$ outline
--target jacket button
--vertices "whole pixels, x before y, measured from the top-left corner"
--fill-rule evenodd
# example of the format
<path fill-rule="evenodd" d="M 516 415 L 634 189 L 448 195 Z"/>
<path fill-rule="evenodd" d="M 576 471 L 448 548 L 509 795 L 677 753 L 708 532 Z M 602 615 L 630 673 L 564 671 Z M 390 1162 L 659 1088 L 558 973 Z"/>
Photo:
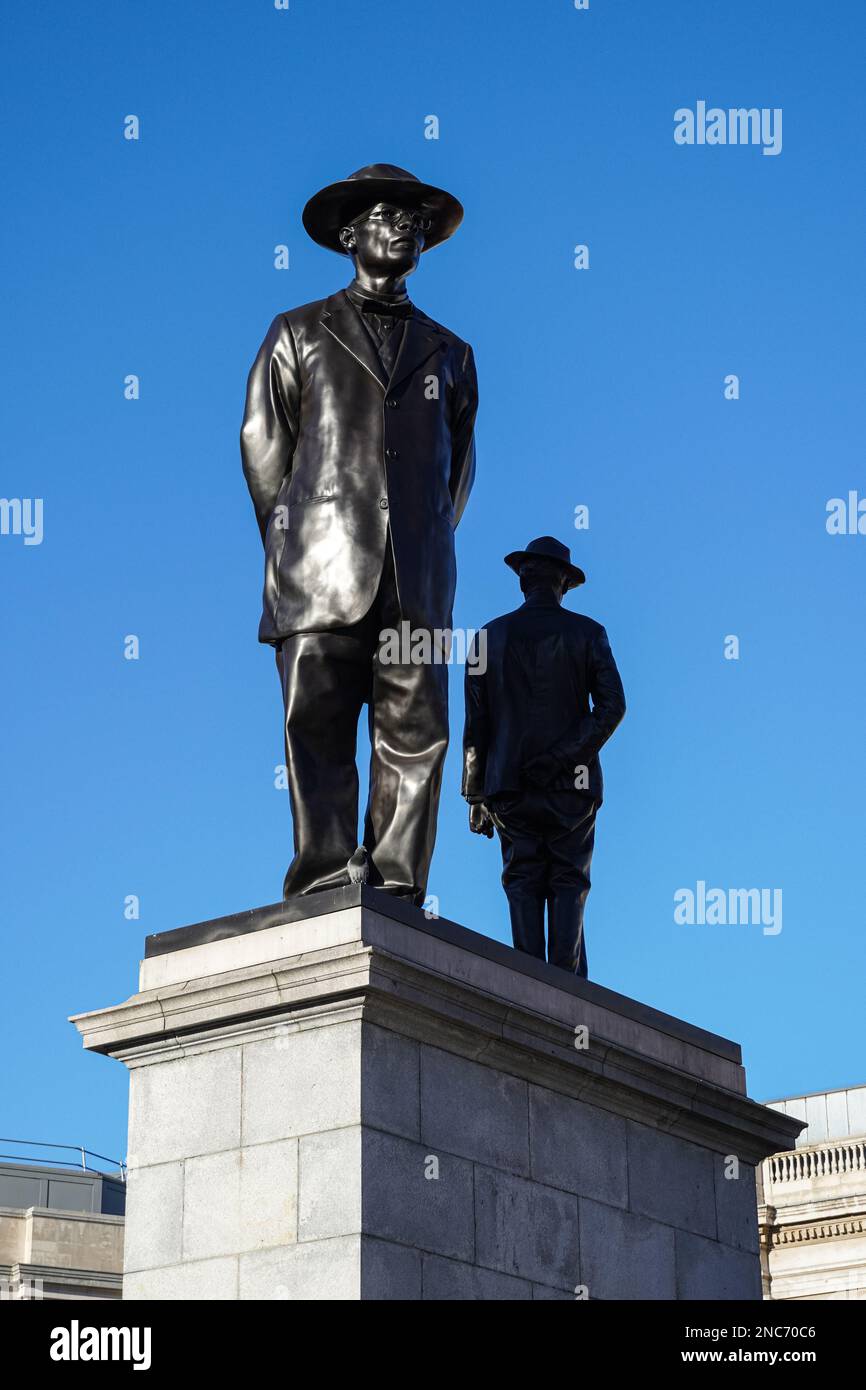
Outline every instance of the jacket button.
<path fill-rule="evenodd" d="M 388 498 L 381 498 L 379 504 L 380 510 L 388 510 L 389 506 Z"/>
<path fill-rule="evenodd" d="M 386 458 L 397 459 L 399 456 L 399 452 L 395 449 L 390 448 L 385 450 L 385 454 Z"/>
<path fill-rule="evenodd" d="M 399 407 L 399 403 L 397 399 L 393 398 L 389 398 L 386 400 L 386 404 L 389 408 L 396 409 Z"/>

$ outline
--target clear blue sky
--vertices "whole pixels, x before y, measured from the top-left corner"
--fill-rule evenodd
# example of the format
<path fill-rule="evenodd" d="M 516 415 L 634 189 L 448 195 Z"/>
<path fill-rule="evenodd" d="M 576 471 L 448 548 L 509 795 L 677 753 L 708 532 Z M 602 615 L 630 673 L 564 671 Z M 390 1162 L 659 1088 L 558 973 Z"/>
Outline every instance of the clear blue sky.
<path fill-rule="evenodd" d="M 592 2 L 582 13 L 568 0 L 296 1 L 283 13 L 266 0 L 44 2 L 5 12 L 2 137 L 4 170 L 1 496 L 45 499 L 43 544 L 0 536 L 3 680 L 1 1133 L 124 1150 L 126 1075 L 122 1065 L 85 1054 L 65 1016 L 131 995 L 144 935 L 276 900 L 290 852 L 290 813 L 272 775 L 283 756 L 273 654 L 256 643 L 263 560 L 236 448 L 246 372 L 274 312 L 324 296 L 347 282 L 347 264 L 306 239 L 300 209 L 313 190 L 371 161 L 392 161 L 456 192 L 467 210 L 459 235 L 424 258 L 411 287 L 416 303 L 474 344 L 481 384 L 477 484 L 458 536 L 458 625 L 476 627 L 519 601 L 503 553 L 549 531 L 571 544 L 589 583 L 568 601 L 607 625 L 629 698 L 629 715 L 604 755 L 606 784 L 587 919 L 592 978 L 743 1044 L 752 1095 L 770 1097 L 863 1082 L 865 537 L 827 535 L 826 500 L 866 486 L 864 463 L 864 10 L 860 1 Z M 469 836 L 458 786 L 462 672 L 452 672 L 452 736 L 431 880 L 443 915 L 507 940 L 497 845 Z M 675 145 L 673 111 L 697 104 L 783 108 L 783 150 Z M 675 924 L 673 893 L 697 884 L 783 890 L 783 931 Z M 590 270 L 572 268 L 575 243 L 590 245 Z M 123 400 L 126 374 L 140 375 L 141 400 Z M 590 531 L 573 530 L 575 505 L 590 506 Z M 122 659 L 126 634 L 140 637 L 140 661 Z M 291 269 L 273 269 L 273 247 L 289 245 Z M 126 115 L 140 116 L 140 141 L 122 138 Z M 141 920 L 123 918 L 126 895 L 140 895 Z M 739 401 L 722 396 L 727 373 L 741 377 Z M 725 635 L 740 637 L 740 660 L 723 659 Z M 439 141 L 423 138 L 428 114 L 440 117 Z"/>

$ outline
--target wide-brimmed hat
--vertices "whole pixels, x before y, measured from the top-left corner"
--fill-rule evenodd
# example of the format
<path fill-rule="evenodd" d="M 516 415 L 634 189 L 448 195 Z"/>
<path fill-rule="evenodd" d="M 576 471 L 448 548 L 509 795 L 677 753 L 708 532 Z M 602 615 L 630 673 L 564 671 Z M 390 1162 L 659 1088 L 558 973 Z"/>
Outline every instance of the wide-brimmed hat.
<path fill-rule="evenodd" d="M 566 571 L 568 581 L 567 586 L 569 590 L 585 583 L 586 576 L 580 568 L 571 563 L 570 549 L 553 537 L 545 536 L 531 541 L 525 550 L 512 552 L 504 557 L 504 561 L 513 571 L 519 575 L 520 564 L 524 561 L 534 558 L 552 559 L 560 563 Z"/>
<path fill-rule="evenodd" d="M 373 164 L 360 169 L 345 179 L 323 188 L 308 201 L 303 212 L 303 225 L 312 239 L 322 246 L 341 254 L 348 254 L 339 241 L 340 230 L 377 203 L 385 201 L 423 211 L 431 220 L 430 230 L 425 234 L 425 251 L 441 243 L 453 234 L 462 221 L 463 208 L 459 201 L 446 191 L 423 182 L 406 170 L 387 164 Z"/>

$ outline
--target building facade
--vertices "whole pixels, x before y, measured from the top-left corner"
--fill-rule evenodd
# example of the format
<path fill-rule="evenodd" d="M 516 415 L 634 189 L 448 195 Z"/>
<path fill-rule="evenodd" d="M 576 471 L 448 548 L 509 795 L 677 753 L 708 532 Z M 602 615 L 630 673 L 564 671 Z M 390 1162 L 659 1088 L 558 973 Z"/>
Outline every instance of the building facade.
<path fill-rule="evenodd" d="M 88 1170 L 78 1171 L 48 1166 L 0 1162 L 0 1298 L 7 1300 L 93 1300 L 120 1299 L 122 1290 L 125 1184 L 117 1177 Z"/>
<path fill-rule="evenodd" d="M 770 1107 L 807 1122 L 792 1151 L 768 1157 L 759 1167 L 758 1199 L 764 1298 L 776 1300 L 819 1300 L 866 1299 L 866 1085 L 769 1101 Z"/>

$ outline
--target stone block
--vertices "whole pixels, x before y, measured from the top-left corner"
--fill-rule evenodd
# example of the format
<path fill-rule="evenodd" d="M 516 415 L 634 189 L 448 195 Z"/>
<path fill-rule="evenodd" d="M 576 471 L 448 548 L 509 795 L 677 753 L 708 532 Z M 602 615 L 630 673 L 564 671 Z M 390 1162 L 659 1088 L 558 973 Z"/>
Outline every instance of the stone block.
<path fill-rule="evenodd" d="M 688 1141 L 630 1121 L 627 1136 L 628 1151 L 629 1207 L 635 1212 L 683 1229 L 714 1238 L 717 1234 L 713 1153 Z"/>
<path fill-rule="evenodd" d="M 578 1200 L 575 1195 L 478 1165 L 475 1172 L 477 1263 L 531 1281 L 568 1289 L 579 1284 Z"/>
<path fill-rule="evenodd" d="M 237 1149 L 228 1152 L 191 1159 L 186 1164 L 187 1176 L 183 1217 L 183 1250 L 186 1260 L 202 1260 L 221 1255 L 239 1253 L 242 1241 L 240 1229 L 240 1177 L 241 1151 Z"/>
<path fill-rule="evenodd" d="M 127 1190 L 127 1228 L 124 1252 L 124 1268 L 127 1273 L 180 1263 L 182 1255 L 183 1202 L 184 1182 L 183 1162 L 176 1161 L 143 1168 L 131 1168 L 128 1173 Z"/>
<path fill-rule="evenodd" d="M 239 1299 L 244 1300 L 269 1301 L 358 1301 L 361 1295 L 360 1272 L 360 1235 L 354 1235 L 296 1244 L 295 1246 L 240 1256 Z"/>
<path fill-rule="evenodd" d="M 533 1178 L 548 1185 L 568 1190 L 613 1205 L 628 1206 L 628 1172 L 625 1121 L 619 1116 L 544 1088 L 529 1086 L 529 1111 Z"/>
<path fill-rule="evenodd" d="M 361 1104 L 363 1120 L 366 1125 L 417 1141 L 420 1137 L 420 1048 L 418 1043 L 395 1032 L 366 1022 L 362 1032 Z"/>
<path fill-rule="evenodd" d="M 472 1164 L 464 1159 L 376 1131 L 365 1131 L 363 1145 L 363 1228 L 365 1233 L 427 1251 L 469 1261 L 475 1256 Z"/>
<path fill-rule="evenodd" d="M 713 1300 L 761 1300 L 760 1264 L 754 1255 L 684 1231 L 677 1231 L 675 1235 L 677 1280 L 675 1297 L 680 1300 L 708 1301 Z"/>
<path fill-rule="evenodd" d="M 295 1238 L 298 1222 L 298 1143 L 294 1138 L 241 1149 L 240 1213 L 241 1251 L 261 1249 L 274 1245 L 291 1244 Z"/>
<path fill-rule="evenodd" d="M 364 1236 L 361 1242 L 361 1298 L 366 1301 L 419 1301 L 422 1297 L 422 1256 L 420 1251 L 401 1245 Z"/>
<path fill-rule="evenodd" d="M 292 1031 L 287 1025 L 276 1037 L 244 1045 L 243 1144 L 256 1144 L 360 1123 L 361 1073 L 360 1069 L 361 1021 L 349 1021 L 321 1026 L 305 1026 Z"/>
<path fill-rule="evenodd" d="M 298 1217 L 298 1143 L 294 1138 L 189 1160 L 185 1166 L 183 1225 L 183 1251 L 185 1259 L 203 1259 L 220 1254 L 245 1252 L 295 1242 Z"/>
<path fill-rule="evenodd" d="M 303 1137 L 299 1142 L 299 1206 L 298 1239 L 302 1241 L 326 1239 L 337 1236 L 360 1234 L 362 1229 L 362 1129 L 356 1126 Z"/>
<path fill-rule="evenodd" d="M 575 1281 L 585 1286 L 590 1300 L 670 1300 L 676 1297 L 675 1245 L 673 1228 L 639 1215 L 589 1199 L 580 1198 L 580 1279 Z"/>
<path fill-rule="evenodd" d="M 732 1166 L 724 1156 L 715 1154 L 714 1162 L 715 1188 L 718 1238 L 721 1243 L 757 1254 L 759 1249 L 757 1213 L 756 1178 L 754 1166 L 743 1162 L 738 1163 L 738 1177 L 726 1177 L 726 1172 L 732 1171 Z"/>
<path fill-rule="evenodd" d="M 432 1150 L 442 1150 L 523 1175 L 529 1173 L 529 1121 L 526 1083 L 495 1069 L 439 1049 L 426 1046 L 421 1048 L 421 1140 Z"/>
<path fill-rule="evenodd" d="M 528 1301 L 532 1299 L 532 1283 L 506 1274 L 437 1256 L 425 1255 L 423 1259 L 423 1300 L 428 1301 Z"/>
<path fill-rule="evenodd" d="M 241 1055 L 238 1047 L 216 1047 L 199 1053 L 133 1068 L 130 1080 L 130 1113 L 128 1159 L 130 1167 L 137 1168 L 236 1147 L 240 1141 Z"/>
<path fill-rule="evenodd" d="M 233 1257 L 190 1262 L 146 1271 L 136 1271 L 124 1276 L 123 1301 L 236 1301 L 238 1297 L 238 1259 Z"/>

